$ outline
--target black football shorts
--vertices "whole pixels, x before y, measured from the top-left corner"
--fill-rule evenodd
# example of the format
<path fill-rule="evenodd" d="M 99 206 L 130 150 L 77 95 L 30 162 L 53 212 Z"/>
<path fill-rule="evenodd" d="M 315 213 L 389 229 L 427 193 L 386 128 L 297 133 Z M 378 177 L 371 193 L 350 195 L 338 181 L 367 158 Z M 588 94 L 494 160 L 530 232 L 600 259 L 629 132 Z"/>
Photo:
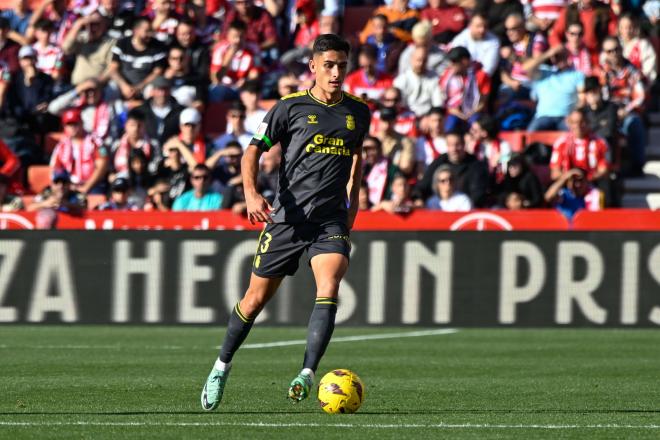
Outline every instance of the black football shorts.
<path fill-rule="evenodd" d="M 287 275 L 292 275 L 298 270 L 299 260 L 303 252 L 307 251 L 309 261 L 316 255 L 330 253 L 339 253 L 349 258 L 350 252 L 350 238 L 347 226 L 340 222 L 329 222 L 327 223 L 299 223 L 295 224 L 279 223 L 267 224 L 259 238 L 252 269 L 253 273 L 263 278 L 278 278 Z"/>

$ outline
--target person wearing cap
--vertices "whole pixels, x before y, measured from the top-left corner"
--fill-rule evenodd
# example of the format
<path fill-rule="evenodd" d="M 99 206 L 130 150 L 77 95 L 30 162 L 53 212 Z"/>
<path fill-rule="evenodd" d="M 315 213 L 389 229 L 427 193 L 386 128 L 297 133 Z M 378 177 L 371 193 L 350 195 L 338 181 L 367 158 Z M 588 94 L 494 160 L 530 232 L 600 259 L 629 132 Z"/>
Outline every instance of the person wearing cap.
<path fill-rule="evenodd" d="M 487 17 L 482 13 L 475 13 L 470 19 L 468 27 L 458 34 L 450 43 L 451 47 L 465 47 L 469 52 L 472 59 L 480 63 L 487 74 L 492 77 L 498 67 L 500 43 L 499 38 L 494 34 L 488 30 Z"/>
<path fill-rule="evenodd" d="M 408 176 L 412 176 L 416 165 L 414 141 L 412 139 L 399 133 L 394 129 L 397 116 L 397 110 L 393 107 L 382 107 L 380 110 L 380 121 L 378 127 L 378 132 L 374 135 L 381 141 L 383 154 L 391 160 L 393 164 L 397 166 L 402 173 Z"/>
<path fill-rule="evenodd" d="M 192 189 L 184 193 L 175 199 L 171 209 L 174 211 L 207 211 L 220 210 L 222 203 L 222 195 L 216 192 L 210 190 L 211 176 L 210 169 L 204 164 L 198 164 L 194 166 L 190 176 L 190 180 L 192 185 Z"/>
<path fill-rule="evenodd" d="M 109 200 L 97 206 L 95 210 L 106 211 L 136 211 L 140 210 L 139 206 L 136 203 L 129 199 L 129 196 L 131 189 L 130 181 L 123 177 L 115 179 L 111 185 Z"/>
<path fill-rule="evenodd" d="M 15 73 L 19 70 L 18 55 L 21 45 L 12 40 L 9 39 L 9 35 L 11 31 L 9 22 L 5 17 L 0 17 L 0 65 L 3 69 L 0 69 L 1 79 L 6 80 L 5 75 L 8 79 L 10 75 Z"/>
<path fill-rule="evenodd" d="M 247 30 L 246 24 L 239 20 L 231 22 L 223 38 L 213 47 L 211 56 L 209 97 L 212 102 L 217 102 L 225 100 L 232 100 L 238 98 L 238 90 L 247 79 L 257 79 L 259 72 L 260 56 L 254 47 L 248 44 L 245 37 Z"/>
<path fill-rule="evenodd" d="M 70 176 L 68 172 L 61 170 L 54 173 L 52 177 L 52 183 L 39 194 L 35 198 L 33 202 L 26 207 L 27 212 L 42 211 L 48 211 L 68 213 L 72 215 L 80 215 L 86 207 L 86 196 L 80 192 L 75 190 L 71 182 Z"/>
<path fill-rule="evenodd" d="M 80 110 L 85 132 L 92 134 L 108 146 L 115 140 L 119 138 L 121 132 L 119 115 L 123 110 L 123 105 L 116 101 L 107 101 L 104 96 L 102 84 L 95 78 L 89 78 L 70 90 L 58 96 L 49 103 L 48 112 L 54 115 L 61 116 L 68 108 L 76 108 Z"/>
<path fill-rule="evenodd" d="M 180 130 L 178 135 L 174 136 L 167 141 L 163 148 L 164 153 L 173 148 L 178 149 L 189 170 L 192 171 L 196 165 L 204 163 L 211 148 L 209 143 L 202 133 L 202 117 L 198 110 L 189 106 L 181 112 L 179 124 Z"/>
<path fill-rule="evenodd" d="M 90 193 L 101 194 L 105 192 L 105 180 L 109 162 L 107 150 L 95 136 L 84 133 L 80 111 L 76 109 L 70 109 L 64 112 L 61 119 L 64 127 L 64 134 L 56 146 L 51 156 L 50 165 L 53 175 L 66 171 L 70 176 L 73 187 L 85 195 Z"/>
<path fill-rule="evenodd" d="M 143 93 L 146 86 L 163 73 L 166 62 L 167 50 L 165 45 L 154 38 L 150 20 L 145 16 L 135 18 L 132 28 L 133 32 L 132 36 L 121 38 L 112 49 L 113 56 L 110 68 L 110 76 L 120 92 L 123 99 L 132 99 L 139 100 L 143 99 Z"/>
<path fill-rule="evenodd" d="M 184 106 L 191 106 L 200 109 L 204 107 L 204 103 L 207 99 L 208 90 L 206 73 L 202 74 L 198 72 L 190 70 L 190 64 L 186 50 L 177 46 L 173 46 L 168 50 L 167 67 L 163 76 L 171 82 L 172 86 L 172 96 L 176 99 L 178 103 Z"/>
<path fill-rule="evenodd" d="M 439 82 L 443 105 L 447 111 L 447 115 L 445 119 L 445 131 L 460 130 L 466 131 L 471 123 L 478 117 L 479 112 L 486 108 L 487 101 L 491 88 L 491 81 L 487 73 L 481 68 L 479 63 L 474 63 L 468 50 L 464 47 L 459 46 L 451 49 L 448 54 L 451 65 L 440 78 Z"/>
<path fill-rule="evenodd" d="M 227 132 L 221 135 L 214 140 L 213 145 L 214 149 L 216 150 L 225 148 L 228 142 L 233 141 L 238 141 L 244 150 L 247 147 L 255 134 L 247 131 L 245 127 L 246 109 L 244 105 L 238 101 L 233 101 L 227 112 Z"/>
<path fill-rule="evenodd" d="M 151 83 L 151 95 L 144 104 L 138 107 L 145 116 L 145 124 L 147 136 L 151 139 L 157 141 L 161 147 L 172 137 L 179 133 L 179 121 L 180 115 L 184 108 L 176 100 L 171 94 L 171 82 L 166 78 L 162 76 L 157 76 Z"/>
<path fill-rule="evenodd" d="M 74 23 L 71 29 L 66 35 L 61 46 L 65 55 L 69 57 L 75 57 L 75 61 L 71 76 L 71 83 L 76 86 L 90 78 L 96 78 L 100 83 L 105 85 L 110 77 L 110 65 L 112 61 L 112 49 L 117 41 L 107 35 L 108 21 L 99 11 L 93 11 L 89 15 L 78 18 Z"/>
<path fill-rule="evenodd" d="M 400 72 L 393 82 L 394 86 L 400 90 L 403 97 L 405 105 L 419 118 L 423 117 L 432 107 L 436 107 L 442 105 L 442 97 L 438 81 L 437 73 L 427 68 L 428 48 L 421 46 L 415 46 L 409 60 L 410 64 L 406 70 Z"/>
<path fill-rule="evenodd" d="M 377 50 L 372 46 L 366 44 L 360 47 L 358 54 L 358 62 L 359 68 L 347 75 L 344 84 L 345 88 L 348 92 L 365 100 L 374 105 L 378 102 L 383 94 L 385 89 L 392 86 L 394 78 L 386 72 L 380 72 L 376 69 L 377 57 Z"/>

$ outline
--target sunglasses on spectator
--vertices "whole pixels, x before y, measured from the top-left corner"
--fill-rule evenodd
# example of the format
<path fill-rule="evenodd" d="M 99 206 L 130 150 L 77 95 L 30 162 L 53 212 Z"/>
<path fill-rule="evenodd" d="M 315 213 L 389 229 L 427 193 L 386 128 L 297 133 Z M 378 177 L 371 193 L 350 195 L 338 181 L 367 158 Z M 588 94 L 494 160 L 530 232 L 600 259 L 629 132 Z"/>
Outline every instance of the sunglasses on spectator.
<path fill-rule="evenodd" d="M 208 177 L 209 176 L 205 174 L 203 175 L 192 175 L 191 178 L 193 180 L 206 180 Z"/>

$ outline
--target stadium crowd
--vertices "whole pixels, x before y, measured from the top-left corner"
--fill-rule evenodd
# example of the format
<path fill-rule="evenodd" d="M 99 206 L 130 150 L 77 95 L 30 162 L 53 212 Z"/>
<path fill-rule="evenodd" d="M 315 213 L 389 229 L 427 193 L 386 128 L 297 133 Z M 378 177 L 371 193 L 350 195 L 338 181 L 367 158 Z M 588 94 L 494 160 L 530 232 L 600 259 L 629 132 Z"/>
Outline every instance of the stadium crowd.
<path fill-rule="evenodd" d="M 364 174 L 359 208 L 404 213 L 420 208 L 459 212 L 476 208 L 523 209 L 555 206 L 569 217 L 578 209 L 596 209 L 620 204 L 620 177 L 641 175 L 645 159 L 648 110 L 657 107 L 657 58 L 660 0 L 454 0 L 386 0 L 386 4 L 376 5 L 363 30 L 343 33 L 354 48 L 344 90 L 365 100 L 372 109 L 371 133 L 363 141 Z M 341 33 L 348 21 L 345 12 L 364 3 L 336 0 L 42 0 L 31 10 L 26 0 L 14 0 L 0 15 L 0 201 L 3 211 L 22 210 L 79 213 L 88 208 L 87 198 L 100 194 L 107 196 L 94 210 L 177 211 L 230 209 L 238 214 L 246 211 L 240 176 L 240 158 L 274 99 L 312 87 L 307 65 L 314 37 L 324 33 Z M 280 157 L 275 147 L 263 156 L 258 185 L 267 198 L 275 195 Z M 28 167 L 49 164 L 50 185 L 25 206 L 20 196 L 30 193 Z M 535 142 L 513 145 L 511 132 L 528 133 L 558 131 L 551 144 Z"/>

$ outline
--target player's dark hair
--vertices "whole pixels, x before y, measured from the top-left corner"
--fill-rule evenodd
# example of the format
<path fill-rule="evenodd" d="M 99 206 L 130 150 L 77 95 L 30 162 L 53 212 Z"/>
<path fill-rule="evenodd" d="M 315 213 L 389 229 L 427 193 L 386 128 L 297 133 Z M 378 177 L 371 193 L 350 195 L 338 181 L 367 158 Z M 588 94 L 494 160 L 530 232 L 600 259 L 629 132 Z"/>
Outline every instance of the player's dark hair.
<path fill-rule="evenodd" d="M 229 29 L 233 29 L 241 32 L 244 33 L 247 31 L 247 27 L 246 23 L 240 20 L 233 20 L 229 25 Z"/>
<path fill-rule="evenodd" d="M 314 42 L 312 51 L 314 55 L 325 52 L 329 51 L 333 51 L 344 52 L 347 56 L 350 51 L 350 44 L 340 36 L 333 34 L 324 34 L 317 37 Z"/>

